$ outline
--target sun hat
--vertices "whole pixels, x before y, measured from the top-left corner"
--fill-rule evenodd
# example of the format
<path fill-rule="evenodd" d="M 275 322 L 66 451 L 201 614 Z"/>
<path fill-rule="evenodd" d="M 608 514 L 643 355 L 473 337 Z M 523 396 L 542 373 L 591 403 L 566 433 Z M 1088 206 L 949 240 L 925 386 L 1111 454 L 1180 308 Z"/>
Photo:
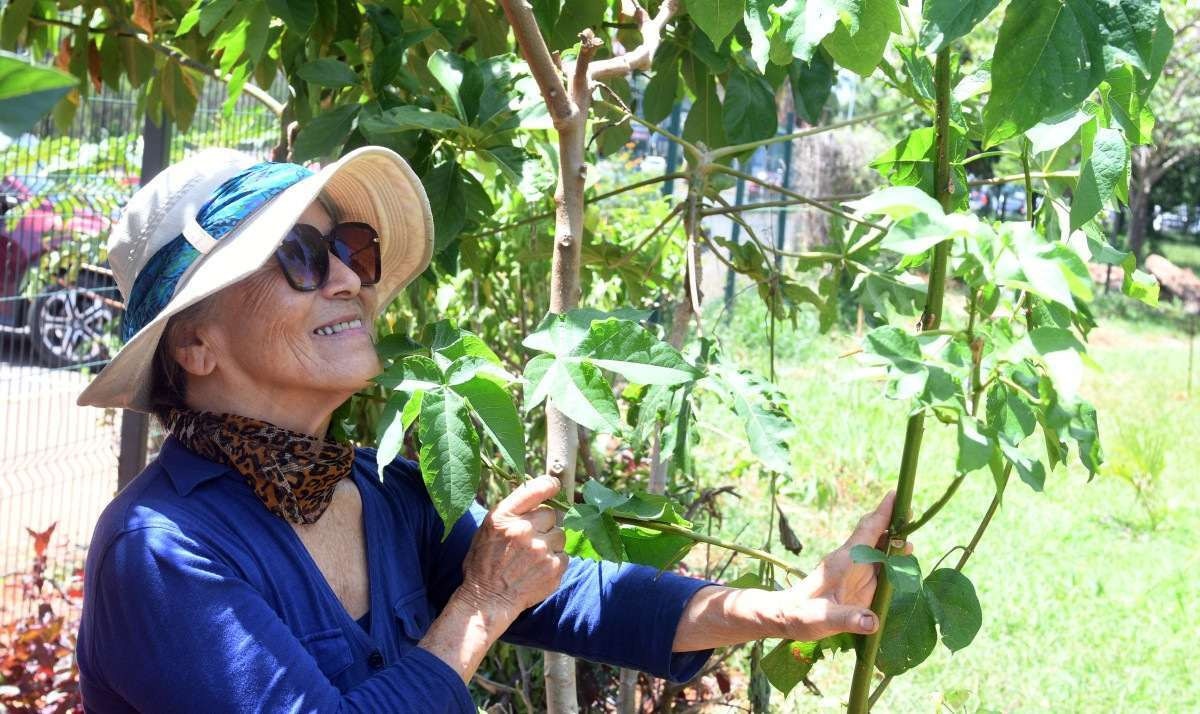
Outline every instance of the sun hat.
<path fill-rule="evenodd" d="M 361 221 L 373 225 L 380 235 L 381 277 L 376 285 L 378 314 L 429 264 L 433 247 L 433 221 L 428 199 L 419 178 L 397 153 L 382 147 L 362 147 L 315 173 L 297 164 L 261 162 L 244 153 L 228 149 L 207 149 L 166 168 L 132 196 L 108 240 L 109 262 L 126 307 L 123 325 L 125 344 L 79 396 L 76 404 L 150 411 L 151 369 L 155 353 L 170 317 L 257 271 L 271 256 L 307 207 L 317 199 L 334 211 L 337 221 Z"/>

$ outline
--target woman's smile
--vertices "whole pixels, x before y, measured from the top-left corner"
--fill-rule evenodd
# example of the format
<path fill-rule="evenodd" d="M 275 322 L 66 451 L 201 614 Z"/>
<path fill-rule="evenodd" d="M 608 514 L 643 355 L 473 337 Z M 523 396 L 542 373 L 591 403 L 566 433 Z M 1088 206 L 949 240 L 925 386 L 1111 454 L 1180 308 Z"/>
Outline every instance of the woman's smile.
<path fill-rule="evenodd" d="M 331 337 L 344 338 L 368 334 L 361 319 L 357 317 L 344 317 L 325 324 L 313 330 L 313 334 L 320 337 Z"/>

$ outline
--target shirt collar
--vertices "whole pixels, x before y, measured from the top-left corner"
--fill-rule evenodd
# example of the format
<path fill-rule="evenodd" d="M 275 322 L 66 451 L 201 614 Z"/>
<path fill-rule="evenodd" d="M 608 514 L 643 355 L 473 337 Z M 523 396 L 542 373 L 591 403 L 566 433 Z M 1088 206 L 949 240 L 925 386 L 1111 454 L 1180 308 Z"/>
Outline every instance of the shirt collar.
<path fill-rule="evenodd" d="M 187 449 L 173 436 L 168 436 L 161 448 L 158 457 L 160 463 L 168 473 L 177 492 L 182 496 L 186 496 L 199 485 L 230 472 L 231 468 L 227 465 L 211 461 Z"/>

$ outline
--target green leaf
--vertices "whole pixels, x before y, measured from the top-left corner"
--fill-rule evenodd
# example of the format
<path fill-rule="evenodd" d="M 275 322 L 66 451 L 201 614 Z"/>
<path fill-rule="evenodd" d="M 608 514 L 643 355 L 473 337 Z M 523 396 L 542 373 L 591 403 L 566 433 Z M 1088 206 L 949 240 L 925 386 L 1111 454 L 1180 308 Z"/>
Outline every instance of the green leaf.
<path fill-rule="evenodd" d="M 685 0 L 685 6 L 692 20 L 708 37 L 714 46 L 719 47 L 727 35 L 741 20 L 745 10 L 745 0 Z"/>
<path fill-rule="evenodd" d="M 435 253 L 440 253 L 451 245 L 461 233 L 467 222 L 467 198 L 458 163 L 452 159 L 434 166 L 426 176 L 422 177 L 422 182 L 429 197 L 435 228 Z"/>
<path fill-rule="evenodd" d="M 921 47 L 928 52 L 936 52 L 955 40 L 965 36 L 999 4 L 1000 0 L 925 0 L 923 7 L 923 22 L 920 34 Z"/>
<path fill-rule="evenodd" d="M 281 18 L 289 30 L 297 35 L 302 37 L 307 36 L 317 17 L 317 0 L 266 0 L 266 4 L 272 15 Z"/>
<path fill-rule="evenodd" d="M 958 570 L 947 568 L 939 568 L 931 573 L 924 581 L 924 590 L 929 604 L 929 608 L 938 626 L 943 644 L 952 651 L 959 651 L 971 643 L 982 626 L 982 610 L 974 587 L 970 580 Z"/>
<path fill-rule="evenodd" d="M 898 675 L 920 664 L 931 654 L 937 643 L 937 635 L 935 621 L 924 590 L 919 587 L 912 591 L 896 592 L 891 601 L 880 639 L 876 665 L 886 675 Z"/>
<path fill-rule="evenodd" d="M 680 79 L 678 65 L 678 54 L 673 45 L 663 44 L 655 55 L 652 65 L 652 73 L 643 95 L 642 108 L 644 118 L 651 122 L 661 122 L 671 113 L 680 92 Z"/>
<path fill-rule="evenodd" d="M 386 403 L 378 423 L 377 434 L 377 466 L 378 472 L 381 478 L 385 467 L 393 462 L 403 447 L 404 436 L 407 430 L 408 425 L 404 423 L 402 415 L 411 397 L 410 393 L 402 392 L 393 392 Z"/>
<path fill-rule="evenodd" d="M 746 9 L 743 20 L 747 33 L 750 38 L 750 52 L 756 66 L 760 73 L 766 73 L 770 62 L 771 39 L 767 36 L 772 32 L 775 21 L 772 11 L 774 4 L 774 0 L 746 0 Z"/>
<path fill-rule="evenodd" d="M 806 677 L 816 662 L 822 658 L 822 652 L 819 643 L 815 641 L 804 642 L 800 641 L 784 640 L 763 657 L 760 663 L 760 668 L 772 686 L 786 696 L 799 683 Z"/>
<path fill-rule="evenodd" d="M 993 441 L 982 430 L 978 422 L 972 417 L 965 415 L 961 415 L 958 424 L 957 436 L 958 452 L 956 466 L 958 473 L 963 474 L 987 467 L 994 449 Z"/>
<path fill-rule="evenodd" d="M 680 535 L 661 532 L 654 529 L 625 524 L 621 524 L 620 533 L 627 561 L 664 570 L 678 564 L 696 543 L 693 539 Z"/>
<path fill-rule="evenodd" d="M 453 384 L 452 389 L 466 399 L 488 436 L 499 449 L 503 460 L 517 473 L 525 473 L 525 449 L 524 426 L 509 392 L 489 378 L 478 376 L 464 382 Z"/>
<path fill-rule="evenodd" d="M 797 118 L 812 125 L 818 124 L 824 107 L 828 101 L 836 76 L 835 67 L 826 50 L 815 51 L 809 61 L 794 59 L 787 69 Z"/>
<path fill-rule="evenodd" d="M 753 74 L 734 68 L 725 83 L 724 106 L 722 119 L 725 136 L 730 145 L 737 145 L 762 140 L 775 135 L 777 127 L 775 94 L 770 85 L 761 75 Z"/>
<path fill-rule="evenodd" d="M 555 359 L 549 366 L 535 387 L 535 393 L 529 400 L 535 405 L 548 396 L 552 405 L 572 420 L 588 429 L 602 433 L 621 434 L 621 418 L 611 387 L 599 368 L 585 360 Z"/>
<path fill-rule="evenodd" d="M 710 148 L 725 146 L 727 142 L 724 132 L 723 109 L 713 76 L 706 71 L 701 74 L 696 92 L 696 98 L 689 109 L 683 128 L 683 138 L 695 142 L 700 142 Z"/>
<path fill-rule="evenodd" d="M 915 338 L 902 329 L 891 325 L 884 325 L 869 332 L 866 336 L 866 347 L 868 351 L 882 357 L 898 369 L 908 372 L 923 369 L 922 356 L 919 344 Z"/>
<path fill-rule="evenodd" d="M 794 431 L 792 422 L 783 411 L 776 406 L 777 395 L 770 384 L 750 373 L 729 368 L 724 368 L 713 374 L 713 383 L 723 390 L 722 396 L 730 400 L 733 410 L 743 423 L 751 451 L 766 469 L 785 474 L 791 467 L 790 451 L 788 442 Z"/>
<path fill-rule="evenodd" d="M 586 504 L 576 504 L 566 515 L 562 524 L 567 536 L 566 553 L 576 556 L 618 562 L 625 562 L 625 553 L 619 526 L 610 514 L 602 511 L 595 506 Z"/>
<path fill-rule="evenodd" d="M 863 0 L 858 17 L 858 26 L 852 29 L 843 19 L 821 43 L 838 64 L 864 77 L 870 75 L 878 65 L 892 33 L 900 31 L 900 17 L 896 0 Z"/>
<path fill-rule="evenodd" d="M 1136 258 L 1133 254 L 1129 254 L 1122 263 L 1123 271 L 1122 293 L 1151 306 L 1157 306 L 1159 295 L 1159 283 L 1154 277 L 1136 268 Z"/>
<path fill-rule="evenodd" d="M 1014 0 L 1008 6 L 998 35 L 993 63 L 993 89 L 983 113 L 985 147 L 992 146 L 1033 126 L 1046 117 L 1058 115 L 1072 108 L 1088 96 L 1110 70 L 1122 64 L 1131 63 L 1144 71 L 1151 65 L 1158 3 L 1145 0 L 1115 0 L 1111 2 L 1095 2 L 1091 0 L 1064 0 L 1060 2 L 1043 2 L 1039 0 Z"/>
<path fill-rule="evenodd" d="M 414 130 L 427 130 L 439 132 L 457 131 L 463 129 L 462 123 L 454 117 L 425 109 L 415 105 L 408 105 L 393 108 L 360 121 L 360 127 L 366 136 L 378 136 Z"/>
<path fill-rule="evenodd" d="M 501 360 L 482 339 L 472 333 L 457 327 L 451 320 L 440 320 L 427 326 L 423 331 L 423 341 L 435 352 L 450 360 L 457 360 L 464 357 L 478 357 L 497 366 L 501 365 Z"/>
<path fill-rule="evenodd" d="M 1041 492 L 1044 488 L 1045 476 L 1045 466 L 1037 459 L 1027 454 L 1004 438 L 999 443 L 1000 450 L 1005 460 L 1012 464 L 1021 479 L 1035 491 Z"/>
<path fill-rule="evenodd" d="M 1038 327 L 1030 332 L 1029 337 L 1034 348 L 1045 363 L 1056 390 L 1061 398 L 1072 401 L 1077 393 L 1082 380 L 1083 361 L 1082 354 L 1085 350 L 1083 344 L 1068 330 L 1056 327 Z"/>
<path fill-rule="evenodd" d="M 585 358 L 600 367 L 620 374 L 630 381 L 641 384 L 670 386 L 693 381 L 702 375 L 699 371 L 686 362 L 680 354 L 669 344 L 658 339 L 644 328 L 632 321 L 615 318 L 593 321 L 587 335 L 571 352 L 571 356 Z"/>
<path fill-rule="evenodd" d="M 356 85 L 359 81 L 358 76 L 352 68 L 344 62 L 336 59 L 326 57 L 311 61 L 301 66 L 296 72 L 299 77 L 313 84 L 324 87 L 335 88 Z"/>
<path fill-rule="evenodd" d="M 353 129 L 360 107 L 356 104 L 345 104 L 319 114 L 302 127 L 295 140 L 293 150 L 295 162 L 300 162 L 332 156 L 343 145 Z"/>
<path fill-rule="evenodd" d="M 858 29 L 860 13 L 862 9 L 863 0 L 789 0 L 775 10 L 782 20 L 783 35 L 790 49 L 794 58 L 808 62 L 813 56 L 815 51 L 822 41 L 833 32 L 839 21 L 843 19 L 849 23 L 849 30 L 854 31 Z"/>
<path fill-rule="evenodd" d="M 446 389 L 435 389 L 425 393 L 420 409 L 418 432 L 420 443 L 420 467 L 433 504 L 444 524 L 444 538 L 474 500 L 481 474 L 480 444 L 478 435 L 473 427 L 467 402 L 454 392 Z"/>
<path fill-rule="evenodd" d="M 944 212 L 937 200 L 921 189 L 914 186 L 893 186 L 877 190 L 864 198 L 845 204 L 850 208 L 865 215 L 885 215 L 898 220 L 919 213 L 924 213 L 934 216 L 943 216 Z"/>
<path fill-rule="evenodd" d="M 79 80 L 71 75 L 53 68 L 33 65 L 6 53 L 0 53 L 0 133 L 12 138 L 18 137 L 38 123 L 59 101 L 78 85 Z"/>
<path fill-rule="evenodd" d="M 420 354 L 426 350 L 425 346 L 417 342 L 406 334 L 397 332 L 383 336 L 376 344 L 376 352 L 382 360 L 392 360 L 415 354 Z"/>
<path fill-rule="evenodd" d="M 474 119 L 478 106 L 478 96 L 482 88 L 482 81 L 477 67 L 461 56 L 439 49 L 431 55 L 427 63 L 430 72 L 450 97 L 461 119 L 468 123 Z"/>
<path fill-rule="evenodd" d="M 916 186 L 932 197 L 935 193 L 934 179 L 935 141 L 934 127 L 924 127 L 915 130 L 895 145 L 872 161 L 870 166 L 881 173 L 894 186 Z M 959 201 L 960 207 L 965 207 L 965 197 L 967 193 L 965 169 L 956 162 L 965 156 L 967 145 L 965 134 L 952 124 L 949 151 L 952 164 L 952 178 L 955 188 L 955 195 L 961 197 Z"/>
<path fill-rule="evenodd" d="M 1096 215 L 1112 197 L 1118 183 L 1126 174 L 1129 161 L 1129 148 L 1123 135 L 1119 130 L 1100 128 L 1093 141 L 1091 155 L 1082 167 L 1070 211 L 1070 231 L 1076 230 Z"/>
<path fill-rule="evenodd" d="M 608 488 L 596 480 L 592 479 L 584 483 L 580 490 L 585 502 L 594 506 L 601 512 L 606 512 L 619 507 L 629 502 L 633 496 L 620 494 Z"/>
<path fill-rule="evenodd" d="M 579 34 L 584 28 L 598 26 L 603 21 L 608 5 L 602 2 L 595 2 L 591 0 L 564 0 L 553 31 L 547 40 L 551 50 L 560 50 L 572 47 L 579 43 Z"/>
<path fill-rule="evenodd" d="M 1029 406 L 1014 392 L 1004 385 L 997 385 L 988 391 L 985 405 L 987 424 L 989 429 L 1002 437 L 1001 441 L 1016 445 L 1034 432 L 1036 418 Z"/>
<path fill-rule="evenodd" d="M 1024 133 L 1031 143 L 1030 149 L 1034 154 L 1053 150 L 1067 143 L 1079 130 L 1081 126 L 1094 118 L 1089 112 L 1073 108 L 1062 114 L 1047 118 L 1033 126 Z"/>

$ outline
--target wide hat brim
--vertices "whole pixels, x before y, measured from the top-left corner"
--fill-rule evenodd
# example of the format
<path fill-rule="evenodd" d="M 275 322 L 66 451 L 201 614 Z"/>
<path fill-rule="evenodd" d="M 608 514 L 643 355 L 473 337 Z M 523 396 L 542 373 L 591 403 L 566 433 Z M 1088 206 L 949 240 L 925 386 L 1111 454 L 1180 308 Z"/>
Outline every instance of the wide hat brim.
<path fill-rule="evenodd" d="M 151 411 L 151 367 L 160 340 L 171 316 L 256 272 L 271 256 L 308 206 L 320 196 L 337 211 L 337 220 L 367 222 L 379 230 L 381 255 L 381 277 L 375 288 L 378 295 L 377 314 L 387 307 L 401 290 L 428 267 L 433 251 L 434 226 L 428 200 L 420 180 L 400 155 L 383 147 L 365 147 L 353 151 L 309 177 L 287 188 L 218 241 L 211 251 L 197 259 L 180 282 L 171 300 L 152 321 L 136 333 L 78 397 L 78 405 Z"/>

